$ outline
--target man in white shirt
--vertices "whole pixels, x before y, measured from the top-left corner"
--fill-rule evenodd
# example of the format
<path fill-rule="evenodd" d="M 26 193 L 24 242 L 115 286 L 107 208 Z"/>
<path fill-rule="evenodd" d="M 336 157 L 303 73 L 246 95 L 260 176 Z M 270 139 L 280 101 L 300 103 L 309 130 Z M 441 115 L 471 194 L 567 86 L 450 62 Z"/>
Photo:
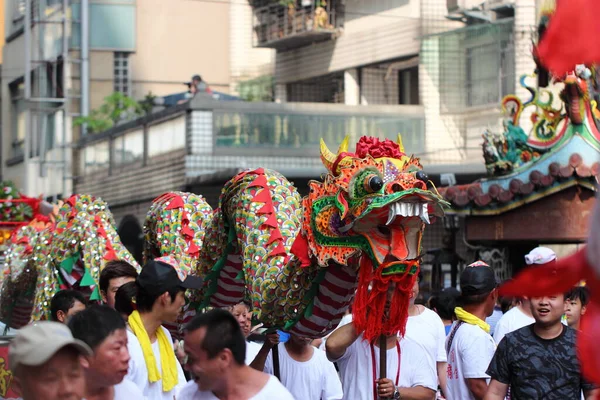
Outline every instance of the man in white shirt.
<path fill-rule="evenodd" d="M 86 380 L 85 395 L 85 400 L 121 400 L 144 399 L 141 390 L 132 382 L 124 378 L 127 374 L 130 357 L 127 348 L 127 339 L 126 326 L 124 321 L 118 312 L 108 306 L 102 306 L 94 305 L 72 317 L 68 324 L 74 338 L 86 343 L 92 350 L 94 354 L 86 361 L 85 376 Z"/>
<path fill-rule="evenodd" d="M 448 358 L 446 399 L 451 400 L 483 400 L 488 387 L 489 377 L 486 372 L 495 351 L 495 344 L 489 333 L 490 327 L 484 320 L 492 314 L 497 298 L 497 283 L 493 270 L 486 264 L 480 261 L 468 266 L 462 273 L 460 279 L 461 295 L 457 302 L 463 307 L 456 307 L 455 311 L 458 321 L 454 321 L 446 342 L 446 347 Z"/>
<path fill-rule="evenodd" d="M 445 343 L 446 337 L 444 324 L 439 316 L 433 311 L 422 305 L 416 305 L 414 300 L 418 297 L 419 291 L 419 286 L 422 276 L 420 272 L 412 290 L 408 312 L 409 316 L 407 321 L 405 337 L 413 340 L 421 345 L 425 348 L 428 360 L 437 372 L 438 381 L 444 394 L 446 390 L 446 380 L 447 358 L 445 348 Z"/>
<path fill-rule="evenodd" d="M 287 342 L 278 344 L 278 350 L 281 382 L 291 393 L 296 399 L 315 400 L 341 400 L 343 395 L 341 382 L 333 364 L 327 358 L 324 352 L 311 345 L 311 339 L 303 338 L 292 334 Z M 264 372 L 274 375 L 273 358 L 272 350 L 267 356 L 263 366 Z M 261 365 L 253 365 L 254 368 L 260 369 Z"/>
<path fill-rule="evenodd" d="M 194 376 L 194 380 L 187 383 L 178 394 L 177 400 L 212 400 L 235 399 L 264 400 L 295 400 L 289 392 L 275 377 L 253 369 L 245 364 L 245 338 L 236 319 L 227 310 L 215 309 L 206 313 L 198 315 L 186 326 L 185 333 L 184 348 L 187 356 L 186 367 Z"/>
<path fill-rule="evenodd" d="M 379 379 L 379 355 L 380 351 L 378 343 L 372 344 L 363 339 L 362 334 L 355 332 L 354 323 L 350 323 L 338 329 L 331 334 L 326 344 L 327 357 L 331 361 L 337 363 L 340 371 L 344 396 L 344 400 L 376 400 L 380 397 L 410 400 L 425 399 L 434 399 L 437 382 L 435 370 L 427 358 L 426 351 L 422 346 L 407 337 L 402 339 L 395 335 L 387 337 L 387 379 Z"/>
<path fill-rule="evenodd" d="M 337 363 L 340 372 L 345 400 L 377 400 L 377 397 L 410 400 L 433 399 L 437 388 L 437 379 L 434 365 L 428 361 L 425 349 L 419 344 L 408 338 L 401 338 L 396 334 L 386 337 L 386 370 L 388 378 L 380 378 L 379 361 L 379 343 L 370 343 L 363 339 L 362 332 L 356 332 L 354 321 L 334 331 L 329 337 L 326 343 L 326 353 L 329 360 Z M 389 316 L 389 304 L 395 290 L 395 283 L 391 283 L 388 287 L 388 299 L 384 315 Z"/>
<path fill-rule="evenodd" d="M 519 304 L 504 314 L 497 323 L 493 334 L 493 338 L 498 345 L 506 334 L 512 332 L 525 326 L 533 324 L 535 321 L 531 312 L 531 304 L 529 298 L 521 298 Z M 544 247 L 537 247 L 525 256 L 525 260 L 528 267 L 537 267 L 556 262 L 556 256 L 555 252 L 548 248 Z"/>
<path fill-rule="evenodd" d="M 136 308 L 128 318 L 128 348 L 131 358 L 129 364 L 129 371 L 126 378 L 134 382 L 149 400 L 172 400 L 186 382 L 182 367 L 176 359 L 171 335 L 167 329 L 162 326 L 163 322 L 176 322 L 185 304 L 185 290 L 199 288 L 202 282 L 200 278 L 187 275 L 180 267 L 176 260 L 171 257 L 164 257 L 148 261 L 144 266 L 135 282 L 124 285 L 119 291 L 129 285 L 134 284 L 137 288 L 135 299 Z M 163 354 L 170 358 L 163 360 Z"/>

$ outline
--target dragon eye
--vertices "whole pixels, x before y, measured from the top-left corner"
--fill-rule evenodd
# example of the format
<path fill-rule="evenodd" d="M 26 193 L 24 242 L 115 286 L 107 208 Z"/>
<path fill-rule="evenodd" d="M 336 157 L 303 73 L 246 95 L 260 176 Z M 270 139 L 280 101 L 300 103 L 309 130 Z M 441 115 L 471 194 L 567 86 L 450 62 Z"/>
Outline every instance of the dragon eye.
<path fill-rule="evenodd" d="M 384 184 L 382 179 L 378 176 L 376 175 L 372 175 L 368 177 L 367 177 L 365 181 L 365 190 L 369 193 L 373 193 L 377 192 L 381 190 Z"/>
<path fill-rule="evenodd" d="M 417 171 L 415 175 L 416 179 L 420 180 L 424 182 L 427 182 L 429 179 L 427 174 L 423 171 Z"/>

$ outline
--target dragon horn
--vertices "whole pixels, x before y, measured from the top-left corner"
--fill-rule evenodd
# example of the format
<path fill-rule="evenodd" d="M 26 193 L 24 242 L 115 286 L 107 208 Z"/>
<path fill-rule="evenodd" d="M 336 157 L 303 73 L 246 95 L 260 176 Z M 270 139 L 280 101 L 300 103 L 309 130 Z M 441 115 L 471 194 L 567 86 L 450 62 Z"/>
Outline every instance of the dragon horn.
<path fill-rule="evenodd" d="M 320 145 L 321 159 L 326 168 L 331 172 L 335 171 L 332 171 L 333 165 L 337 158 L 337 155 L 331 152 L 328 148 L 323 139 L 321 137 L 320 141 Z"/>
<path fill-rule="evenodd" d="M 397 137 L 397 143 L 399 146 L 400 151 L 403 153 L 405 153 L 405 150 L 403 145 L 402 138 L 401 134 L 399 133 Z"/>
<path fill-rule="evenodd" d="M 348 152 L 349 142 L 349 135 L 346 135 L 341 143 L 337 153 L 339 156 L 339 154 Z"/>

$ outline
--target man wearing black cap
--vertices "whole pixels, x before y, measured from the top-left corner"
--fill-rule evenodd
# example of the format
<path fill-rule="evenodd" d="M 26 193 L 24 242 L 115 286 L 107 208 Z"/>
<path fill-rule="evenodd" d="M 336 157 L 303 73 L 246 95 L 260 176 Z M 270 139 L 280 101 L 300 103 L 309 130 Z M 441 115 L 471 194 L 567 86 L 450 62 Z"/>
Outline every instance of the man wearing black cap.
<path fill-rule="evenodd" d="M 446 349 L 448 356 L 447 379 L 447 391 L 446 396 L 448 400 L 480 400 L 484 398 L 487 389 L 489 377 L 486 373 L 487 368 L 494 354 L 495 344 L 489 333 L 490 327 L 484 320 L 492 314 L 497 298 L 497 282 L 493 271 L 485 262 L 478 261 L 465 268 L 460 277 L 461 295 L 458 302 L 462 307 L 456 307 L 455 311 L 458 321 L 454 322 L 446 341 Z"/>
<path fill-rule="evenodd" d="M 167 329 L 162 326 L 162 322 L 175 322 L 185 304 L 184 293 L 186 289 L 196 289 L 200 288 L 202 281 L 199 277 L 188 276 L 173 257 L 163 257 L 147 262 L 144 266 L 136 281 L 130 284 L 136 285 L 137 293 L 134 300 L 135 309 L 128 318 L 128 349 L 131 356 L 127 378 L 135 383 L 142 391 L 148 400 L 172 400 L 182 386 L 186 383 L 182 368 L 175 356 L 172 339 Z"/>

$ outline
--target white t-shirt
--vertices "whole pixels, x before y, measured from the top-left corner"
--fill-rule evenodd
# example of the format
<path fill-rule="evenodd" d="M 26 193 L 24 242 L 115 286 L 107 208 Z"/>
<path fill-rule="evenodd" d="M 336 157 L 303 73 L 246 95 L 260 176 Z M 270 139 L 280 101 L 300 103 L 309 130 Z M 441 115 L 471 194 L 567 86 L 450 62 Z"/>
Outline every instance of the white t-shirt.
<path fill-rule="evenodd" d="M 512 332 L 525 326 L 533 324 L 535 321 L 533 318 L 525 314 L 517 307 L 513 307 L 502 316 L 496 325 L 493 335 L 494 340 L 498 345 L 503 337 L 508 333 Z"/>
<path fill-rule="evenodd" d="M 262 345 L 258 343 L 250 341 L 246 341 L 246 350 L 245 363 L 246 365 L 250 365 L 252 363 L 262 347 Z"/>
<path fill-rule="evenodd" d="M 333 364 L 327 358 L 325 353 L 311 346 L 313 350 L 313 355 L 310 360 L 303 362 L 296 361 L 288 353 L 284 343 L 278 345 L 280 365 L 280 376 L 281 382 L 290 392 L 296 399 L 309 400 L 341 400 L 343 397 L 342 386 L 336 370 Z M 265 363 L 264 372 L 274 375 L 272 352 L 269 352 Z"/>
<path fill-rule="evenodd" d="M 449 400 L 475 400 L 466 383 L 466 379 L 485 378 L 489 381 L 489 377 L 486 372 L 495 352 L 496 346 L 494 341 L 491 336 L 478 326 L 464 323 L 456 330 L 448 355 L 447 380 L 447 389 L 446 398 Z M 455 327 L 458 322 L 456 320 L 453 324 L 447 339 L 448 340 L 452 337 L 452 333 Z"/>
<path fill-rule="evenodd" d="M 437 362 L 447 362 L 447 357 L 445 347 L 446 334 L 444 325 L 440 317 L 435 312 L 425 307 L 421 314 L 414 316 L 409 316 L 407 321 L 405 337 L 409 338 L 422 345 L 427 352 L 428 359 L 432 364 L 433 368 L 437 370 Z"/>
<path fill-rule="evenodd" d="M 148 378 L 148 373 L 141 346 L 136 336 L 129 330 L 127 330 L 128 344 L 128 348 L 130 355 L 129 370 L 125 379 L 128 379 L 137 385 L 137 386 L 148 400 L 173 400 L 173 396 L 175 396 L 186 382 L 182 367 L 178 361 L 176 363 L 178 378 L 178 383 L 175 388 L 168 392 L 163 392 L 162 387 L 162 380 L 153 383 L 149 383 Z M 154 356 L 156 360 L 157 366 L 161 365 L 158 341 L 155 341 L 152 345 Z M 161 328 L 166 335 L 170 343 L 172 343 L 172 339 L 170 334 L 167 329 L 161 326 Z"/>
<path fill-rule="evenodd" d="M 127 379 L 123 379 L 123 381 L 119 384 L 114 386 L 114 400 L 125 400 L 142 399 L 146 399 L 142 392 L 135 383 Z"/>
<path fill-rule="evenodd" d="M 279 381 L 276 377 L 270 376 L 268 381 L 261 391 L 248 400 L 294 400 L 294 398 L 284 386 Z M 199 391 L 196 382 L 190 381 L 182 388 L 177 397 L 177 400 L 220 400 L 210 391 Z"/>
<path fill-rule="evenodd" d="M 373 362 L 370 344 L 363 339 L 361 335 L 353 344 L 348 347 L 344 355 L 336 360 L 330 360 L 338 363 L 345 400 L 373 400 L 373 386 L 375 379 L 379 377 L 379 346 L 373 346 L 374 351 L 375 377 L 373 375 Z M 421 386 L 428 388 L 434 391 L 437 389 L 437 375 L 435 370 L 428 361 L 426 351 L 423 346 L 408 338 L 400 339 L 400 378 L 397 386 L 407 388 Z M 397 348 L 387 349 L 387 375 L 395 384 L 399 365 Z"/>
<path fill-rule="evenodd" d="M 353 318 L 353 314 L 347 314 L 342 317 L 342 318 L 340 322 L 336 328 L 325 337 L 323 339 L 321 344 L 318 348 L 324 351 L 326 350 L 326 341 L 329 336 L 336 330 L 343 326 L 348 324 L 352 322 Z"/>
<path fill-rule="evenodd" d="M 124 378 L 121 383 L 114 386 L 114 395 L 113 400 L 131 400 L 135 399 L 146 400 L 141 391 L 134 383 Z M 0 400 L 3 400 L 4 398 L 0 396 Z M 85 398 L 82 400 L 86 400 Z"/>

